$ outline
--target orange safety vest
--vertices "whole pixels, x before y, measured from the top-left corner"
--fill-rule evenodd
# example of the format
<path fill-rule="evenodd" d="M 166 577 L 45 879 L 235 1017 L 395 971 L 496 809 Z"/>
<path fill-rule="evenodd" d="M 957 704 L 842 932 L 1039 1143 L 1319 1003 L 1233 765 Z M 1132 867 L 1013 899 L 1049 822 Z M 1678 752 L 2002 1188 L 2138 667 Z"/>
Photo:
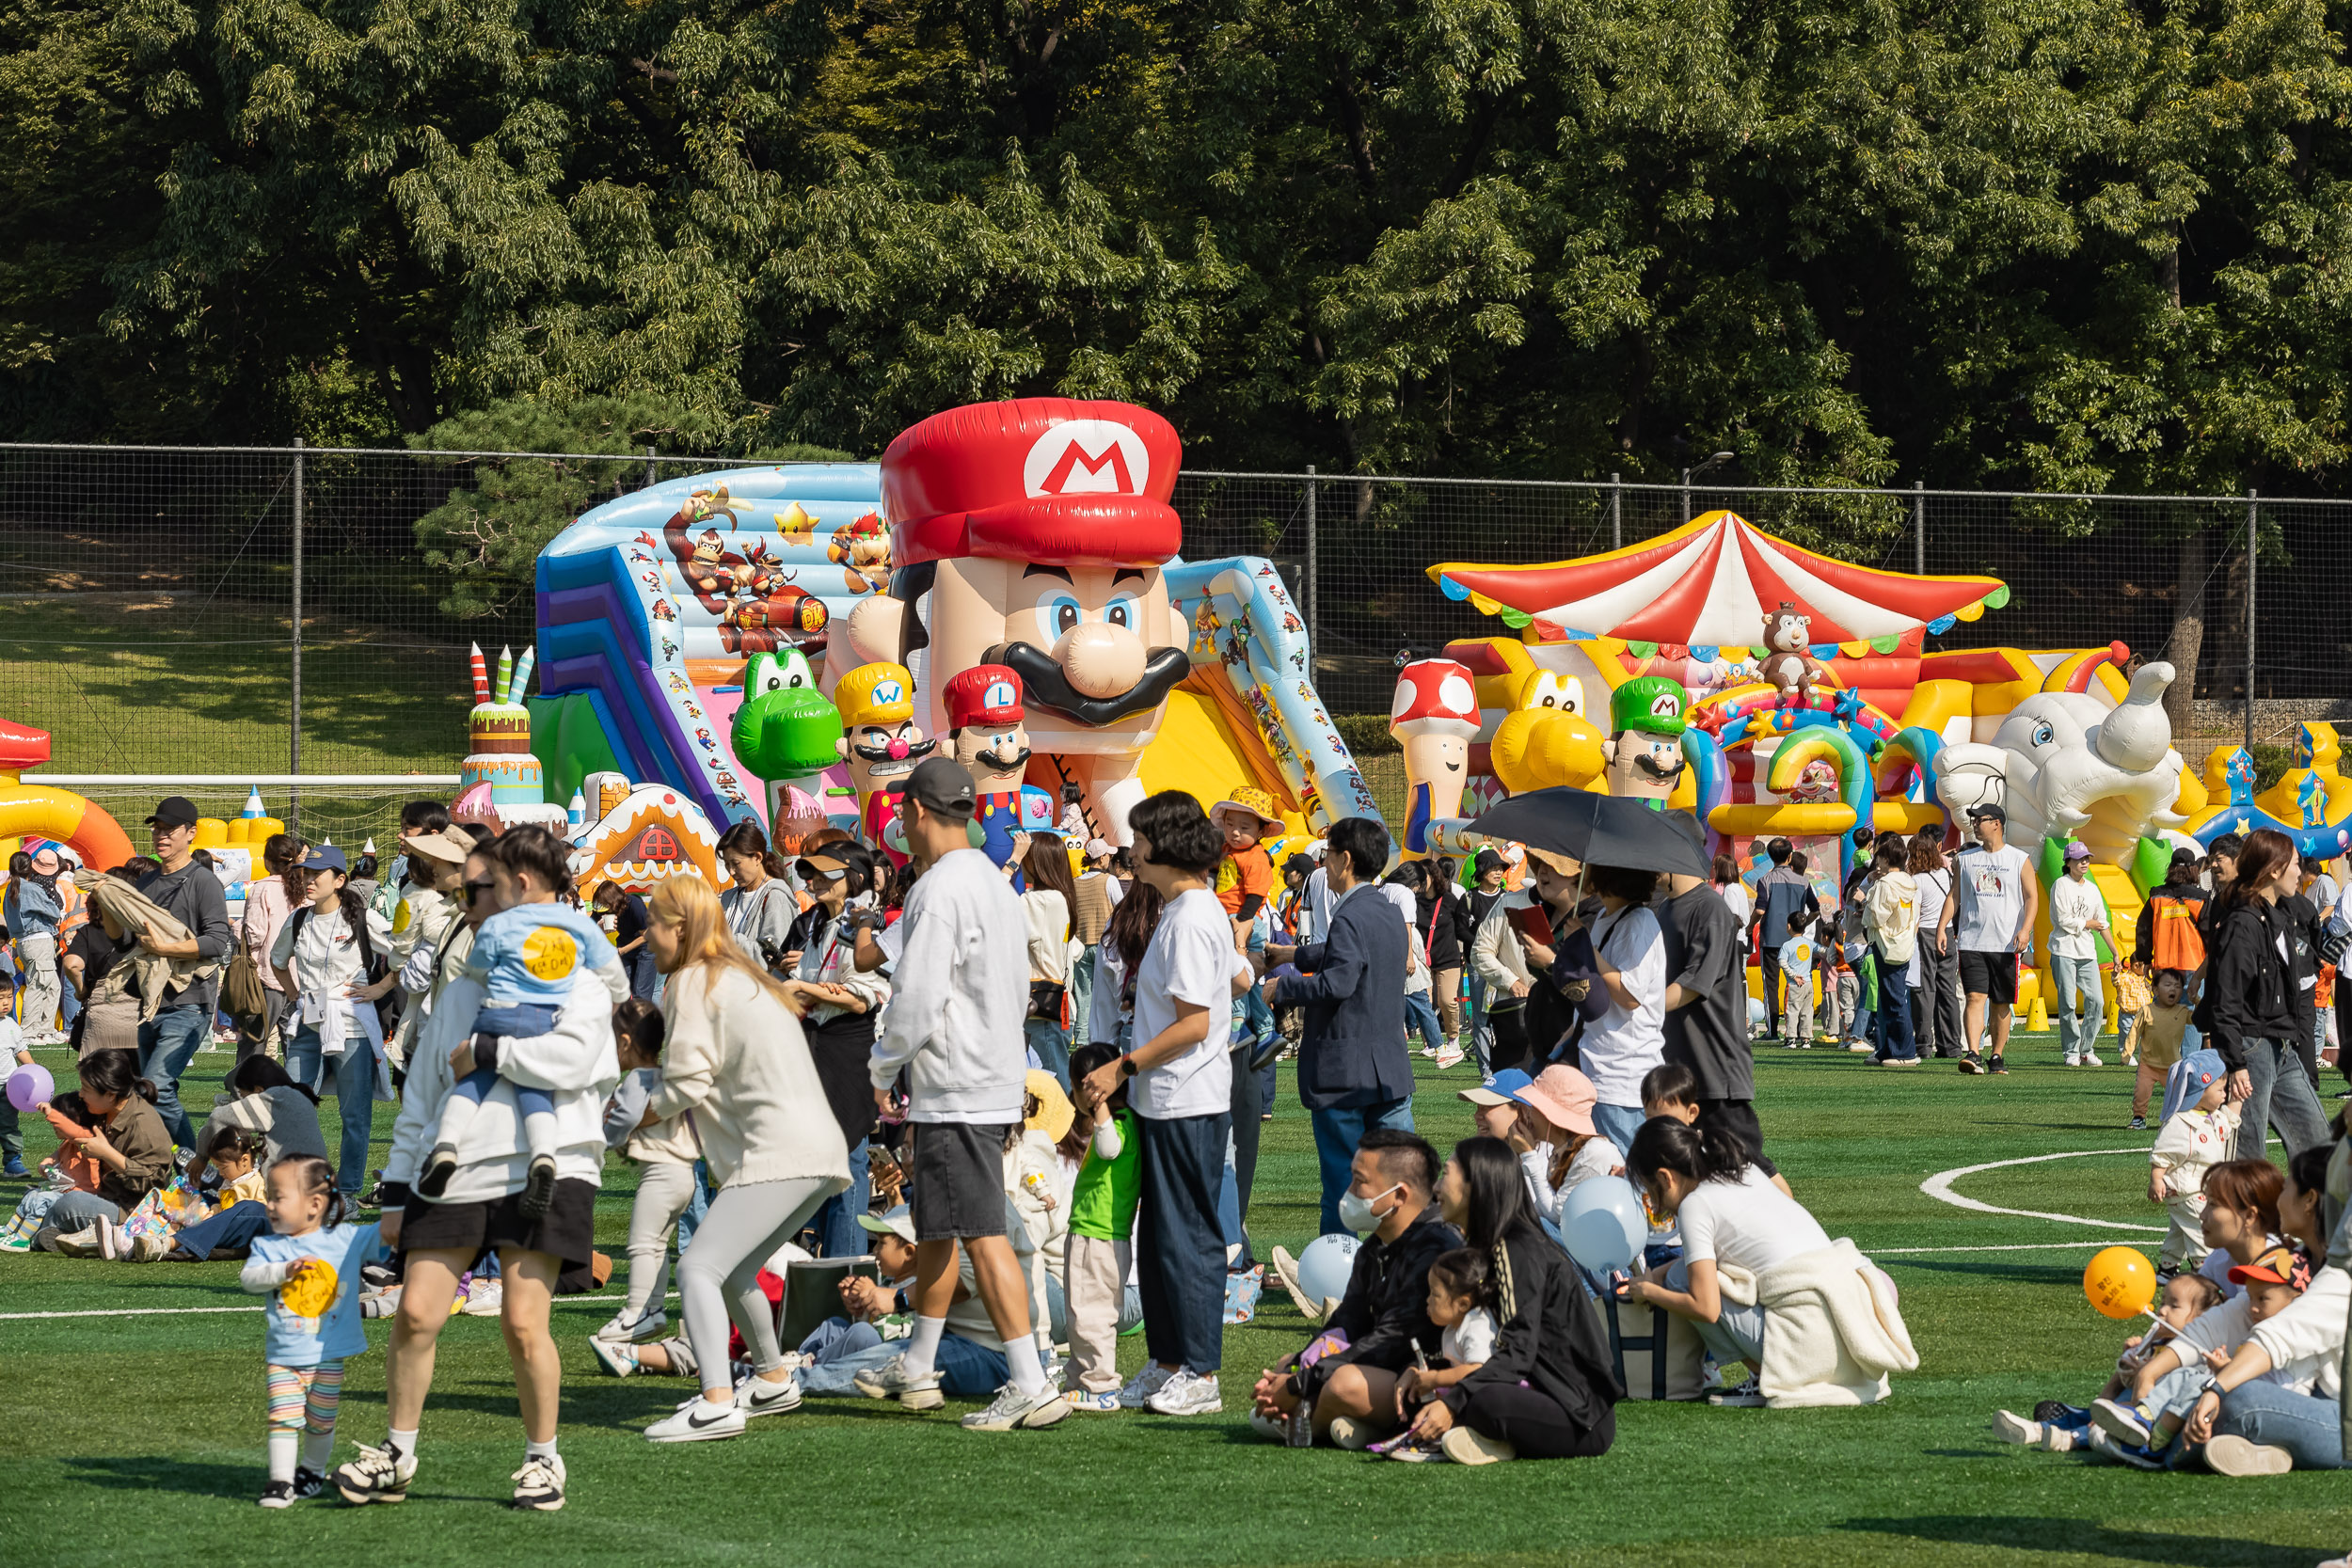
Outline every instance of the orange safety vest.
<path fill-rule="evenodd" d="M 2206 954 L 2200 928 L 2203 898 L 2184 898 L 2158 895 L 2151 897 L 2152 922 L 2151 962 L 2153 969 L 2175 969 L 2186 974 L 2203 966 Z"/>

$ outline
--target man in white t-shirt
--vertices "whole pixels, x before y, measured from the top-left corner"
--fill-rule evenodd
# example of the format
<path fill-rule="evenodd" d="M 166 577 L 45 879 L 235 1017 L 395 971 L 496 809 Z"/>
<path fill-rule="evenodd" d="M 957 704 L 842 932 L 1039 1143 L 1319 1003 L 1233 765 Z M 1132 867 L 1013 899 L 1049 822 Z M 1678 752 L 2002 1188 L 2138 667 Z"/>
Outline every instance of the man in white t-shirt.
<path fill-rule="evenodd" d="M 1984 804 L 1969 813 L 1979 842 L 1963 847 L 1953 862 L 1952 895 L 1947 900 L 1934 936 L 1939 952 L 1958 949 L 1965 1006 L 1961 1072 L 2006 1075 L 2004 1056 L 2015 997 L 2019 955 L 2030 937 L 2039 907 L 2039 889 L 2024 851 L 2005 844 L 2006 814 L 1998 804 Z M 1989 1064 L 1977 1051 L 1989 1010 L 1992 1039 Z"/>
<path fill-rule="evenodd" d="M 1150 1359 L 1120 1392 L 1121 1405 L 1178 1416 L 1218 1412 L 1226 1255 L 1216 1207 L 1231 1127 L 1232 1062 L 1229 1048 L 1237 952 L 1232 922 L 1211 889 L 1226 843 L 1193 796 L 1166 790 L 1140 801 L 1128 816 L 1137 876 L 1167 901 L 1136 977 L 1132 1050 L 1086 1077 L 1078 1090 L 1084 1103 L 1099 1106 L 1125 1082 L 1140 1150 L 1140 1202 L 1135 1259 Z"/>

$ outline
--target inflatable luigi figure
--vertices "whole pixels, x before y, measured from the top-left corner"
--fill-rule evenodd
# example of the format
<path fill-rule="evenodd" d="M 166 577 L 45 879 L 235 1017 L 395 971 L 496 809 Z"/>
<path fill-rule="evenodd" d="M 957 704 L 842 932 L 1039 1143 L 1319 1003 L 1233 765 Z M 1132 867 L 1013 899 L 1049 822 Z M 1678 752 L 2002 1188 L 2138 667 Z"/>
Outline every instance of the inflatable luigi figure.
<path fill-rule="evenodd" d="M 1653 810 L 1662 810 L 1685 768 L 1680 739 L 1686 728 L 1687 693 L 1681 684 L 1669 677 L 1652 675 L 1631 678 L 1616 688 L 1611 698 L 1612 735 L 1603 746 L 1609 794 L 1645 800 Z"/>

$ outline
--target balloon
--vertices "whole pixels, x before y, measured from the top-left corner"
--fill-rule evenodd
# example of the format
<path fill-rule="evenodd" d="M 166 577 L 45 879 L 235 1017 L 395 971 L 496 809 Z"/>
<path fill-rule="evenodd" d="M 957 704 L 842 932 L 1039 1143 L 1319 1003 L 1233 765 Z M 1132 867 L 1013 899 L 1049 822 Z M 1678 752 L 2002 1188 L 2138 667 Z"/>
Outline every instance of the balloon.
<path fill-rule="evenodd" d="M 2104 1249 L 2090 1260 L 2082 1279 L 2085 1292 L 2092 1307 L 2107 1318 L 2121 1320 L 2134 1317 L 2146 1310 L 2155 1297 L 2157 1288 L 2154 1269 L 2141 1252 L 2124 1245 Z"/>
<path fill-rule="evenodd" d="M 55 1085 L 51 1072 L 38 1064 L 28 1064 L 18 1068 L 7 1079 L 7 1093 L 9 1103 L 19 1112 L 30 1112 L 39 1104 L 53 1098 Z"/>
<path fill-rule="evenodd" d="M 1355 1235 L 1333 1232 L 1316 1238 L 1300 1254 L 1296 1270 L 1302 1291 L 1312 1302 L 1343 1297 L 1360 1243 Z"/>
<path fill-rule="evenodd" d="M 1747 999 L 1747 1021 L 1751 1027 L 1763 1027 L 1769 1023 L 1769 1013 L 1762 999 L 1750 995 Z"/>
<path fill-rule="evenodd" d="M 1648 1234 L 1647 1220 L 1639 1196 L 1629 1181 L 1618 1175 L 1590 1178 L 1570 1190 L 1562 1202 L 1560 1229 L 1566 1251 L 1579 1264 L 1603 1274 L 1625 1267 L 1640 1256 Z"/>

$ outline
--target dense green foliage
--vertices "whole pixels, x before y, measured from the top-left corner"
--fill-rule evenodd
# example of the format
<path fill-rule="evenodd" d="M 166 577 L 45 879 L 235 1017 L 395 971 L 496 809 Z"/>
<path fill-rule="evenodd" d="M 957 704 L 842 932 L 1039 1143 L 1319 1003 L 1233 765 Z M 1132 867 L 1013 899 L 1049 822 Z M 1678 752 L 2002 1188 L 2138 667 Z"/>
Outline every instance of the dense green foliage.
<path fill-rule="evenodd" d="M 2287 492 L 2327 484 L 2345 446 L 2348 73 L 2337 18 L 2316 0 L 9 0 L 0 11 L 1 426 L 15 436 L 396 441 L 511 400 L 652 399 L 730 451 L 804 441 L 871 454 L 907 421 L 956 401 L 1044 390 L 1134 397 L 1169 411 L 1204 465 L 1653 478 L 1724 447 L 1747 483 L 1883 481 Z"/>

